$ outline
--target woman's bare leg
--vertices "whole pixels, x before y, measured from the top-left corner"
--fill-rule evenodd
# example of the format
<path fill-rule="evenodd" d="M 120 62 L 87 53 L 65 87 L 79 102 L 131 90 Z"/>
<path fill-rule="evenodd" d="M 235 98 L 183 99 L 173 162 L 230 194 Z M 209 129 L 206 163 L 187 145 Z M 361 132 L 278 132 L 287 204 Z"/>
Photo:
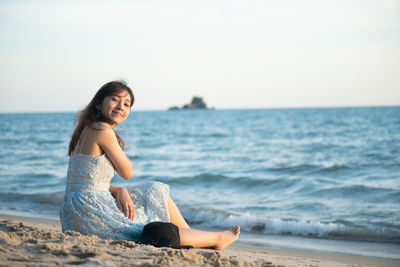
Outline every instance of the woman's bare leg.
<path fill-rule="evenodd" d="M 170 222 L 174 224 L 180 228 L 190 228 L 189 226 L 181 214 L 179 210 L 173 200 L 168 195 L 168 202 L 167 200 L 168 205 L 168 209 L 170 218 Z"/>
<path fill-rule="evenodd" d="M 175 224 L 179 228 L 179 232 L 182 246 L 192 246 L 195 248 L 204 248 L 208 247 L 217 249 L 221 250 L 228 246 L 238 239 L 240 232 L 240 226 L 234 226 L 223 232 L 210 232 L 191 229 L 181 214 L 179 210 L 173 200 L 168 195 L 168 209 L 171 223 Z"/>
<path fill-rule="evenodd" d="M 213 248 L 218 250 L 222 250 L 237 240 L 239 236 L 240 232 L 240 226 L 233 226 L 224 232 L 210 232 L 191 229 L 183 228 L 179 228 L 180 237 L 182 246 L 192 246 L 195 248 L 207 248 L 205 247 Z"/>

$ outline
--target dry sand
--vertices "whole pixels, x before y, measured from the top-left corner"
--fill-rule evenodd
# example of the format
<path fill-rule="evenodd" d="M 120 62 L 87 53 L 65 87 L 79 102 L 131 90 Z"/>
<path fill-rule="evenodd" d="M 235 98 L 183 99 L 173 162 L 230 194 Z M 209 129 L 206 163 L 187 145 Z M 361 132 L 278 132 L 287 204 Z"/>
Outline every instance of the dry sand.
<path fill-rule="evenodd" d="M 43 266 L 66 265 L 97 266 L 265 266 L 394 266 L 400 266 L 400 261 L 363 257 L 340 255 L 334 255 L 293 251 L 277 250 L 246 246 L 233 245 L 222 251 L 217 251 L 206 249 L 194 249 L 186 250 L 166 248 L 157 248 L 150 246 L 140 245 L 130 241 L 103 240 L 95 236 L 85 236 L 78 233 L 69 231 L 62 233 L 60 229 L 60 223 L 56 221 L 27 218 L 12 216 L 0 215 L 0 266 Z"/>

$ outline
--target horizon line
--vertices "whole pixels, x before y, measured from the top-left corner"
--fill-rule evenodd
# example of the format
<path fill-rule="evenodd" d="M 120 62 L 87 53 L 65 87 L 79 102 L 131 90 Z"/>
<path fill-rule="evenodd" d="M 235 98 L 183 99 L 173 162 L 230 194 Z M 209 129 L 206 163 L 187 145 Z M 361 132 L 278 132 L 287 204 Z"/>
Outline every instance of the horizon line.
<path fill-rule="evenodd" d="M 139 110 L 134 109 L 130 112 L 149 112 L 172 111 L 189 111 L 196 110 L 194 111 L 205 110 L 209 111 L 212 110 L 251 110 L 286 109 L 319 109 L 342 108 L 369 108 L 392 107 L 400 107 L 400 103 L 396 105 L 348 105 L 340 106 L 292 106 L 284 107 L 286 106 L 278 107 L 250 107 L 228 108 L 217 108 L 213 107 L 205 109 L 182 109 L 178 110 L 158 109 L 137 109 Z M 0 114 L 28 114 L 26 113 L 35 114 L 58 113 L 77 113 L 81 111 L 79 110 L 77 111 L 20 111 L 22 112 L 14 111 L 9 112 L 7 111 L 0 111 Z"/>

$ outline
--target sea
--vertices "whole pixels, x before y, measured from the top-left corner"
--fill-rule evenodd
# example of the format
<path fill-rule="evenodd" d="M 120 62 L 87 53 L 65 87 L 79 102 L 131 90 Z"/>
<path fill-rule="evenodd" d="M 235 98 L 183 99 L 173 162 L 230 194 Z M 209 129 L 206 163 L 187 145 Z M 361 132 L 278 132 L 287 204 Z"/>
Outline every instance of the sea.
<path fill-rule="evenodd" d="M 237 224 L 241 226 L 239 244 L 272 248 L 367 256 L 400 260 L 400 106 L 390 107 L 376 107 L 216 110 L 132 111 L 128 120 L 116 129 L 127 144 L 126 153 L 133 164 L 133 179 L 125 180 L 117 175 L 113 178 L 112 185 L 130 187 L 138 183 L 154 180 L 168 184 L 173 198 L 191 227 L 204 230 L 219 231 Z M 0 214 L 58 219 L 59 208 L 65 187 L 68 162 L 67 149 L 74 126 L 75 113 L 30 113 L 4 114 L 0 115 Z"/>

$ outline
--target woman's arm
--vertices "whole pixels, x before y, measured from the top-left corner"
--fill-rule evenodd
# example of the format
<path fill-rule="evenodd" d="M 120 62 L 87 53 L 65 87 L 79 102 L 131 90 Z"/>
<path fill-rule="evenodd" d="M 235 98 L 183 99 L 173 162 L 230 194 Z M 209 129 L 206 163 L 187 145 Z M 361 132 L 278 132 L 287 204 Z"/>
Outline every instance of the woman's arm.
<path fill-rule="evenodd" d="M 111 161 L 119 176 L 126 179 L 130 179 L 132 176 L 132 165 L 130 160 L 125 154 L 119 144 L 116 136 L 113 129 L 110 127 L 97 131 L 97 143 L 101 149 L 105 152 L 107 156 Z"/>
<path fill-rule="evenodd" d="M 118 206 L 119 210 L 124 213 L 126 217 L 132 220 L 133 220 L 136 214 L 136 212 L 135 207 L 131 198 L 128 191 L 124 188 L 120 187 L 115 187 L 111 185 L 110 186 L 109 191 L 111 192 L 112 196 L 116 199 Z"/>

